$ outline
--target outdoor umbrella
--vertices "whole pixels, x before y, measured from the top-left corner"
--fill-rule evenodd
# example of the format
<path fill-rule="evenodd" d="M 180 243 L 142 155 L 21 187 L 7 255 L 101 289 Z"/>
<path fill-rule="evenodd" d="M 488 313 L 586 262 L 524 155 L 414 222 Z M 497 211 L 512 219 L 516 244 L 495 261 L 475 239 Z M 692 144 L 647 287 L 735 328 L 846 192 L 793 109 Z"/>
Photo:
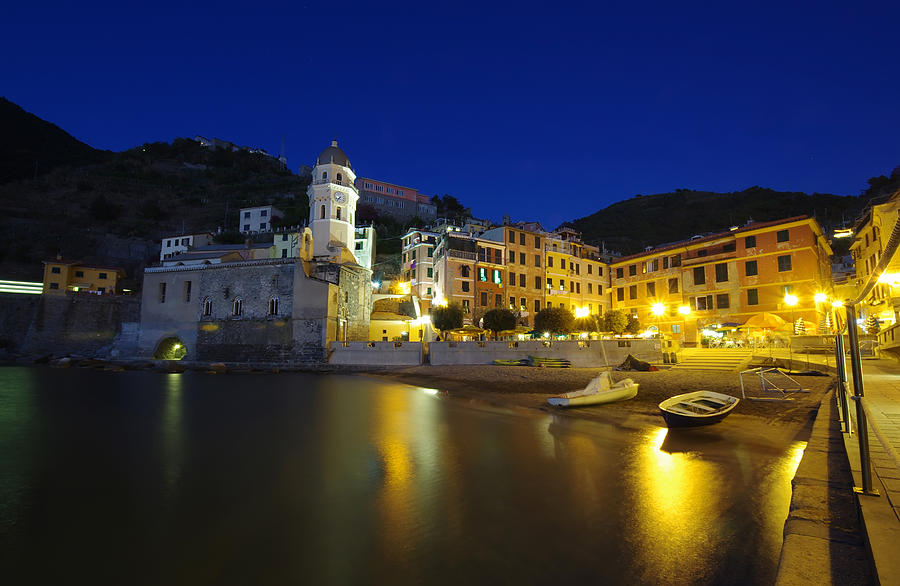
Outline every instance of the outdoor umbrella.
<path fill-rule="evenodd" d="M 764 312 L 755 315 L 748 319 L 743 325 L 750 328 L 773 329 L 777 328 L 787 323 L 784 319 L 777 315 L 768 312 Z"/>

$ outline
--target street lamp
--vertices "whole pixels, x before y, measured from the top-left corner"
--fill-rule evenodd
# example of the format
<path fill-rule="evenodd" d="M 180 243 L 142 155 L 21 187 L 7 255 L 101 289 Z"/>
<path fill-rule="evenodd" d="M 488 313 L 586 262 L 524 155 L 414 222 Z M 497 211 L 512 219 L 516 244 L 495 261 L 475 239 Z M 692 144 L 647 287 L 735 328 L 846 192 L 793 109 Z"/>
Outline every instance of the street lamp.
<path fill-rule="evenodd" d="M 660 343 L 660 347 L 661 355 L 663 352 L 663 341 L 661 329 L 661 316 L 666 312 L 666 306 L 662 303 L 658 302 L 652 305 L 651 310 L 652 314 L 657 317 L 657 332 Z M 666 358 L 663 358 L 664 363 Z"/>
<path fill-rule="evenodd" d="M 789 342 L 789 371 L 792 371 L 792 349 L 793 337 L 796 333 L 795 329 L 794 314 L 794 306 L 796 306 L 798 302 L 797 296 L 787 293 L 784 297 L 784 301 L 791 309 L 791 313 L 792 335 Z"/>
<path fill-rule="evenodd" d="M 691 312 L 691 307 L 688 305 L 683 305 L 678 308 L 679 315 L 680 314 L 683 316 L 681 345 L 683 347 L 686 341 L 686 321 L 687 317 Z"/>

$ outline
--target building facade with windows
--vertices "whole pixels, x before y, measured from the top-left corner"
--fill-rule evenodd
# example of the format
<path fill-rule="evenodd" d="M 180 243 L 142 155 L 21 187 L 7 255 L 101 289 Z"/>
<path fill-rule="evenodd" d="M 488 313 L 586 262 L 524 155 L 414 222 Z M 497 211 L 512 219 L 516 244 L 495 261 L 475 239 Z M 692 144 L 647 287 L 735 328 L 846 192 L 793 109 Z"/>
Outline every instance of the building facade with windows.
<path fill-rule="evenodd" d="M 68 293 L 86 293 L 102 295 L 116 294 L 120 293 L 119 281 L 125 277 L 124 269 L 113 267 L 104 267 L 88 266 L 78 261 L 68 261 L 59 259 L 44 261 L 43 294 L 52 295 L 64 295 Z"/>
<path fill-rule="evenodd" d="M 162 239 L 161 243 L 160 262 L 173 256 L 187 252 L 195 247 L 212 245 L 213 241 L 213 234 L 207 233 L 192 234 L 168 237 Z"/>
<path fill-rule="evenodd" d="M 422 301 L 422 311 L 426 312 L 435 296 L 434 261 L 434 255 L 439 233 L 426 230 L 411 229 L 401 239 L 401 267 L 403 280 L 410 283 L 411 293 Z"/>
<path fill-rule="evenodd" d="M 275 218 L 283 218 L 283 213 L 272 205 L 245 208 L 241 208 L 239 212 L 239 231 L 243 233 L 252 233 L 269 232 L 273 230 L 272 221 Z"/>
<path fill-rule="evenodd" d="M 419 193 L 417 189 L 385 182 L 370 178 L 360 177 L 355 181 L 360 195 L 360 204 L 364 204 L 373 208 L 381 215 L 386 215 L 400 219 L 405 219 L 417 217 L 423 220 L 426 224 L 436 219 L 437 215 L 437 207 L 431 203 L 429 196 Z"/>
<path fill-rule="evenodd" d="M 546 257 L 546 307 L 560 307 L 582 315 L 603 316 L 608 305 L 608 294 L 609 272 L 608 264 L 602 260 L 599 248 L 582 243 L 579 233 L 569 228 L 561 228 L 548 235 L 544 245 Z"/>
<path fill-rule="evenodd" d="M 863 319 L 873 315 L 878 320 L 880 328 L 879 337 L 882 348 L 896 353 L 900 352 L 900 336 L 896 333 L 898 318 L 900 314 L 900 255 L 895 254 L 888 264 L 886 269 L 879 275 L 873 275 L 898 219 L 900 211 L 900 190 L 886 198 L 869 206 L 854 227 L 854 240 L 850 248 L 855 267 L 855 279 L 853 295 L 866 284 L 870 277 L 877 278 L 878 282 L 871 290 L 857 309 L 858 316 Z"/>
<path fill-rule="evenodd" d="M 675 243 L 619 259 L 611 264 L 611 307 L 637 317 L 643 326 L 658 325 L 664 334 L 689 344 L 698 342 L 701 329 L 727 324 L 738 326 L 754 315 L 763 312 L 775 313 L 787 322 L 800 318 L 817 325 L 824 317 L 826 304 L 814 301 L 818 292 L 833 298 L 830 265 L 831 249 L 815 219 L 802 216 L 772 222 L 754 223 L 728 231 Z M 784 298 L 788 294 L 795 296 L 798 302 L 792 308 Z M 658 317 L 652 312 L 655 304 L 664 306 L 664 313 Z"/>
<path fill-rule="evenodd" d="M 280 246 L 279 242 L 260 245 L 261 257 L 254 254 L 255 246 L 238 245 L 234 252 L 250 256 L 223 259 L 219 262 L 184 263 L 146 269 L 143 283 L 139 348 L 143 357 L 159 357 L 162 348 L 171 348 L 175 342 L 186 351 L 186 358 L 192 360 L 235 362 L 323 362 L 326 358 L 328 346 L 333 341 L 367 340 L 368 336 L 372 294 L 371 271 L 359 263 L 353 252 L 356 233 L 353 227 L 356 197 L 352 172 L 345 154 L 333 142 L 319 157 L 308 193 L 312 218 L 311 226 L 297 233 L 297 243 L 291 243 L 291 233 L 283 243 L 284 257 L 270 258 L 270 252 Z M 297 256 L 289 256 L 290 250 L 296 250 Z M 196 250 L 180 256 L 203 252 Z"/>

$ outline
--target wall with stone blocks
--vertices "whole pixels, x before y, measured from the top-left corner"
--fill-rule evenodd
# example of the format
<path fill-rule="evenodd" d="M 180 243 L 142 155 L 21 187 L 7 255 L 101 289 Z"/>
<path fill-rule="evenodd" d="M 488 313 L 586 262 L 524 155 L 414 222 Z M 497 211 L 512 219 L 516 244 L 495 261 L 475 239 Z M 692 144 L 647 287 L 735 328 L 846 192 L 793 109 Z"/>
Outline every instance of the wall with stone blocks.
<path fill-rule="evenodd" d="M 35 353 L 70 354 L 99 357 L 110 357 L 113 353 L 115 340 L 120 336 L 123 323 L 139 322 L 140 298 L 128 296 L 101 296 L 86 294 L 68 294 L 64 296 L 41 296 L 23 346 L 23 351 Z"/>
<path fill-rule="evenodd" d="M 515 342 L 499 341 L 469 342 L 431 342 L 428 346 L 431 365 L 462 365 L 491 364 L 494 359 L 513 360 L 525 359 L 530 356 L 571 360 L 572 367 L 597 367 L 620 364 L 630 354 L 639 359 L 650 362 L 658 362 L 661 358 L 658 340 L 633 339 L 623 340 L 548 341 L 532 340 Z"/>
<path fill-rule="evenodd" d="M 329 364 L 372 366 L 382 366 L 419 365 L 422 361 L 422 344 L 418 342 L 331 342 L 328 360 Z"/>

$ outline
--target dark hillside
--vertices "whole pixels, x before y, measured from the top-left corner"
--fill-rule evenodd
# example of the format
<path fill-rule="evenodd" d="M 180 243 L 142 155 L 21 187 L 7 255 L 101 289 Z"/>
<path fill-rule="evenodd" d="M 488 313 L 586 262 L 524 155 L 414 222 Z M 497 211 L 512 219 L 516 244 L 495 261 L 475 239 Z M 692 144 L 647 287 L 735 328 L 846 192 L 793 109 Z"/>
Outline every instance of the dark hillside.
<path fill-rule="evenodd" d="M 742 225 L 749 220 L 764 221 L 806 214 L 813 216 L 827 229 L 853 220 L 868 201 L 868 196 L 843 196 L 827 194 L 808 194 L 797 192 L 781 192 L 759 187 L 753 187 L 739 192 L 724 193 L 684 190 L 663 194 L 640 196 L 613 204 L 591 215 L 571 222 L 588 242 L 596 244 L 605 242 L 607 249 L 620 251 L 624 254 L 639 252 L 646 247 L 684 239 L 698 234 L 726 229 L 734 225 Z"/>
<path fill-rule="evenodd" d="M 74 168 L 62 167 L 36 179 L 16 181 L 0 185 L 0 262 L 5 274 L 34 278 L 40 276 L 40 261 L 58 254 L 91 262 L 115 263 L 130 270 L 152 259 L 161 237 L 189 232 L 237 229 L 239 207 L 272 203 L 286 213 L 286 224 L 293 225 L 303 222 L 309 213 L 305 193 L 310 178 L 290 174 L 273 158 L 243 151 L 210 150 L 189 139 L 177 139 L 171 143 L 152 143 L 118 153 L 110 153 L 106 161 Z"/>
<path fill-rule="evenodd" d="M 16 180 L 32 178 L 43 175 L 60 166 L 80 166 L 107 160 L 113 153 L 95 149 L 73 137 L 57 126 L 27 112 L 19 106 L 4 98 L 0 98 L 0 184 Z"/>

